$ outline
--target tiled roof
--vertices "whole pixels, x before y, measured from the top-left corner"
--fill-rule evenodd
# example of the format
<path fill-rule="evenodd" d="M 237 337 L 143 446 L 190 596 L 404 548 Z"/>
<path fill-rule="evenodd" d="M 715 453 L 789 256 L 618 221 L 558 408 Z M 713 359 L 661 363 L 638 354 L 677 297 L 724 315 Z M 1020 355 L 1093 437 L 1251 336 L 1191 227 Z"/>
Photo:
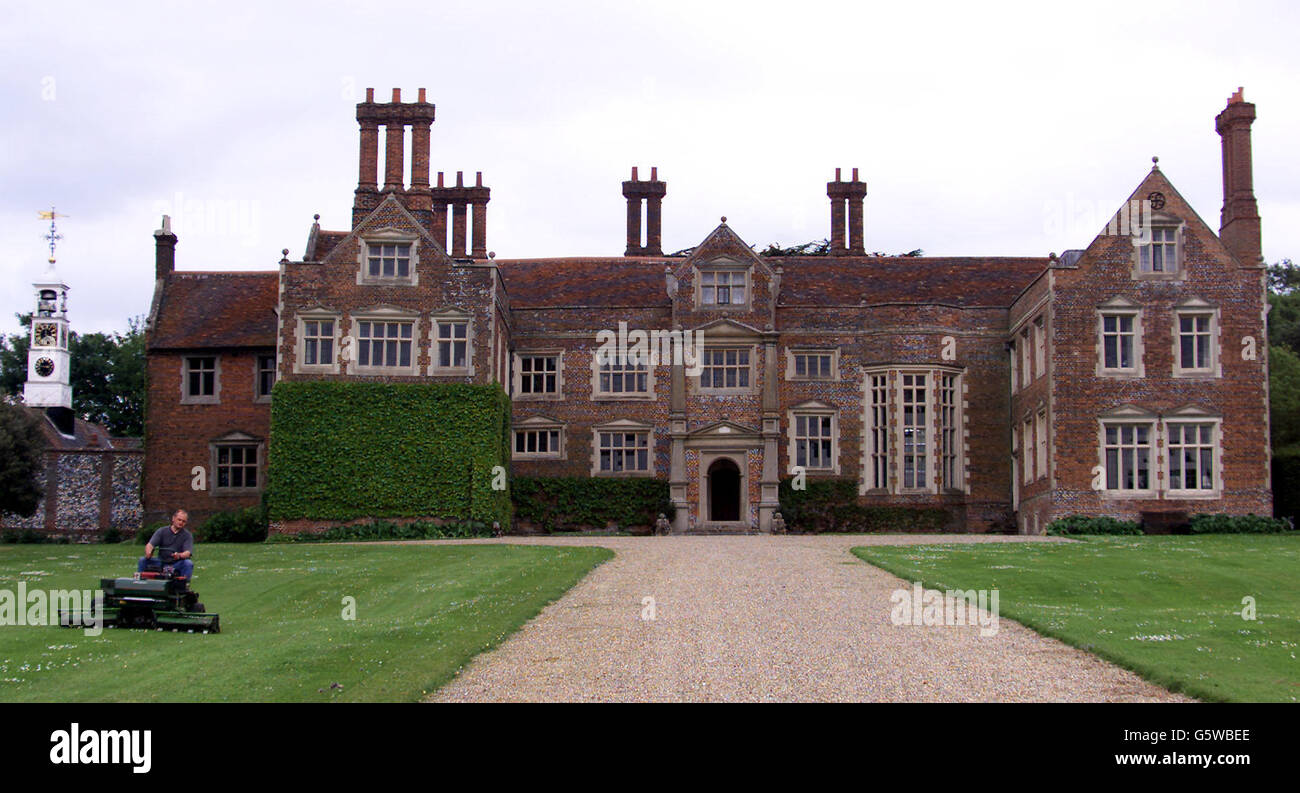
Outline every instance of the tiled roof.
<path fill-rule="evenodd" d="M 181 271 L 170 274 L 167 278 L 156 316 L 147 336 L 149 349 L 175 349 L 249 347 L 273 347 L 276 343 L 277 326 L 275 312 L 278 296 L 278 271 L 226 272 L 205 272 Z"/>
<path fill-rule="evenodd" d="M 1050 263 L 1049 258 L 976 257 L 958 258 L 858 257 L 772 257 L 769 262 L 783 267 L 780 306 L 817 306 L 898 303 L 1009 307 L 1015 299 Z"/>
<path fill-rule="evenodd" d="M 614 258 L 574 258 L 527 260 L 497 260 L 513 308 L 539 308 L 565 306 L 642 307 L 669 306 L 669 300 L 666 290 L 665 269 L 671 263 L 668 259 L 647 257 L 618 257 Z"/>
<path fill-rule="evenodd" d="M 348 236 L 350 232 L 338 231 L 320 231 L 316 237 L 314 250 L 311 259 L 313 261 L 323 261 L 324 259 L 338 243 Z"/>
<path fill-rule="evenodd" d="M 781 265 L 784 271 L 780 299 L 781 306 L 816 306 L 903 303 L 1009 307 L 1023 290 L 1050 265 L 1048 258 L 988 257 L 941 258 L 874 257 L 775 257 L 766 259 L 771 266 Z M 664 267 L 679 264 L 681 260 L 647 257 L 498 260 L 512 308 L 543 308 L 565 306 L 667 306 Z"/>

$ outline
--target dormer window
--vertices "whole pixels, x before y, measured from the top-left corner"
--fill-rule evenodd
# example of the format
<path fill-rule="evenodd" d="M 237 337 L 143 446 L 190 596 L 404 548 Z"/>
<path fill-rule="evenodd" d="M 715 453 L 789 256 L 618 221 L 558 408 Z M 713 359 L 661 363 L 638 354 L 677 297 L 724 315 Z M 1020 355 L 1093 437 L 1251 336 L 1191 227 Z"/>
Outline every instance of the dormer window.
<path fill-rule="evenodd" d="M 701 302 L 705 305 L 744 305 L 747 300 L 746 275 L 745 271 L 732 271 L 723 270 L 701 273 Z"/>
<path fill-rule="evenodd" d="M 1143 273 L 1168 273 L 1177 271 L 1177 229 L 1173 227 L 1156 227 L 1151 230 L 1151 242 L 1146 245 L 1140 246 L 1140 268 Z"/>
<path fill-rule="evenodd" d="M 1180 219 L 1161 213 L 1154 213 L 1137 227 L 1141 234 L 1133 238 L 1134 252 L 1132 267 L 1133 277 L 1151 279 L 1177 279 L 1181 277 L 1183 269 L 1184 225 Z"/>
<path fill-rule="evenodd" d="M 408 244 L 370 244 L 368 248 L 368 274 L 370 278 L 409 278 L 412 246 Z"/>
<path fill-rule="evenodd" d="M 387 229 L 367 234 L 359 247 L 357 283 L 372 285 L 418 285 L 419 246 L 417 238 L 408 232 L 397 229 Z"/>

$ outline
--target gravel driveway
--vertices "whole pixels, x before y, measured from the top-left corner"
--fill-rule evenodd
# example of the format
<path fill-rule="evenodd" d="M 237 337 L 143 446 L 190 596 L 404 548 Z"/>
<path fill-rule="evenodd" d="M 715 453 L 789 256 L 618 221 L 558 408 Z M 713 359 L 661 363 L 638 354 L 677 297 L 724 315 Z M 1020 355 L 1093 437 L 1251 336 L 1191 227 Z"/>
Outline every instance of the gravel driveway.
<path fill-rule="evenodd" d="M 509 543 L 601 545 L 617 553 L 498 648 L 476 657 L 458 677 L 430 697 L 430 701 L 1187 701 L 1120 668 L 1002 618 L 994 636 L 981 636 L 978 626 L 944 627 L 896 626 L 890 621 L 892 592 L 911 585 L 850 555 L 854 546 L 947 542 L 1049 541 L 1041 538 L 963 536 L 959 537 L 689 536 L 682 537 L 510 538 Z M 644 598 L 654 598 L 654 619 L 643 619 Z"/>

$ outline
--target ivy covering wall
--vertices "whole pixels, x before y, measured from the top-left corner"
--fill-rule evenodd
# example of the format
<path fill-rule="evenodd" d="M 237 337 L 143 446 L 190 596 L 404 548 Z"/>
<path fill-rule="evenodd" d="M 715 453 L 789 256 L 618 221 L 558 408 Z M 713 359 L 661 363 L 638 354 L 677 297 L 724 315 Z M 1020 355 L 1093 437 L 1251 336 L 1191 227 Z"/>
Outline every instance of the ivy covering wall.
<path fill-rule="evenodd" d="M 671 519 L 674 514 L 669 495 L 669 483 L 665 480 L 642 478 L 600 478 L 573 477 L 535 478 L 517 477 L 511 483 L 515 513 L 519 520 L 547 532 L 591 529 L 652 527 L 661 512 Z"/>
<path fill-rule="evenodd" d="M 493 488 L 495 466 L 509 470 L 510 401 L 499 386 L 456 384 L 402 384 L 311 381 L 277 383 L 273 391 L 267 503 L 272 521 L 303 519 L 348 520 L 363 518 L 417 517 L 480 521 L 510 526 L 510 490 Z"/>
<path fill-rule="evenodd" d="M 779 500 L 782 516 L 791 531 L 816 533 L 831 532 L 908 533 L 939 533 L 945 531 L 953 517 L 948 509 L 874 506 L 859 504 L 858 485 L 855 479 L 807 479 L 803 490 L 793 490 L 791 478 L 781 480 L 779 487 Z"/>

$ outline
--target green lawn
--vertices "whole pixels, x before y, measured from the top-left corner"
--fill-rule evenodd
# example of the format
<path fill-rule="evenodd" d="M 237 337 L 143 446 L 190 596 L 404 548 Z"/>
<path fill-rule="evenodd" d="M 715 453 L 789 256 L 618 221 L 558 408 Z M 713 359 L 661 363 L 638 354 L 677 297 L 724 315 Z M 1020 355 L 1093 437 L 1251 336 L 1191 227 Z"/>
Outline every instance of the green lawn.
<path fill-rule="evenodd" d="M 865 561 L 932 589 L 999 589 L 1000 615 L 1099 655 L 1169 689 L 1212 701 L 1298 701 L 1300 688 L 1300 534 L 1089 538 L 1076 544 L 1004 544 L 854 548 L 854 553 Z M 1238 616 L 1247 595 L 1256 598 L 1257 620 L 1249 622 Z"/>
<path fill-rule="evenodd" d="M 222 632 L 214 635 L 110 629 L 93 639 L 77 628 L 0 626 L 0 701 L 415 701 L 450 680 L 474 655 L 496 645 L 613 554 L 604 548 L 491 545 L 269 545 L 204 545 L 198 548 L 195 585 L 210 612 L 220 613 Z M 131 574 L 142 548 L 130 545 L 32 546 L 0 545 L 0 588 L 15 591 L 20 580 L 30 589 L 98 589 L 99 577 Z M 356 620 L 343 620 L 344 597 L 356 598 Z"/>

